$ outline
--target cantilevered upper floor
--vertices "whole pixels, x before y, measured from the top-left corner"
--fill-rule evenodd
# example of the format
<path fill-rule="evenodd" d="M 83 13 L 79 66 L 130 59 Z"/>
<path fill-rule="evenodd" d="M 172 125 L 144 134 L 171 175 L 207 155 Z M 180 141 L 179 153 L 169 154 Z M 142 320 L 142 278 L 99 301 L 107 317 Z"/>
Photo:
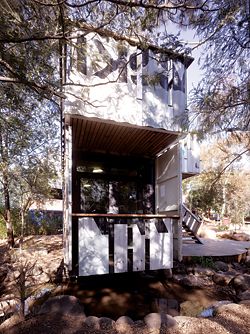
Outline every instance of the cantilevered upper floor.
<path fill-rule="evenodd" d="M 186 105 L 187 92 L 186 85 L 186 72 L 193 59 L 153 45 L 142 45 L 141 41 L 129 40 L 118 41 L 111 37 L 103 36 L 99 33 L 78 31 L 77 36 L 70 47 L 68 45 L 64 87 L 66 96 L 63 109 L 65 114 L 74 114 L 119 122 L 124 122 L 140 126 L 148 126 L 173 131 L 181 131 L 186 128 L 188 120 Z"/>

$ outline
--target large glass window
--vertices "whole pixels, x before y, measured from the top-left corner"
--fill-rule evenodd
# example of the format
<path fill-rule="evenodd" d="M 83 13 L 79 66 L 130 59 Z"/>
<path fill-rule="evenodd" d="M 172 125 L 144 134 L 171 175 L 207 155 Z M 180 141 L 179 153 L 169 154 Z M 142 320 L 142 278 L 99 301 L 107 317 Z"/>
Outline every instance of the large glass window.
<path fill-rule="evenodd" d="M 153 164 L 143 162 L 135 163 L 131 162 L 126 165 L 115 165 L 114 161 L 104 164 L 87 162 L 77 166 L 78 181 L 80 185 L 80 212 L 91 213 L 154 213 L 154 194 L 153 177 L 154 173 L 153 168 Z"/>

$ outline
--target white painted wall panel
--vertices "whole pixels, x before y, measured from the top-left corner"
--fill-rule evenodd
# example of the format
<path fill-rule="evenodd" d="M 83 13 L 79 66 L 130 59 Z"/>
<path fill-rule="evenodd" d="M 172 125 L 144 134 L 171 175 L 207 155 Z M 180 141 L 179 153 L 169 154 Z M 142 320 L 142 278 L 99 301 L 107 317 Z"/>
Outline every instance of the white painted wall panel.
<path fill-rule="evenodd" d="M 156 159 L 156 208 L 157 212 L 162 213 L 170 211 L 179 211 L 181 200 L 181 188 L 180 165 L 179 151 L 178 144 L 164 153 Z"/>
<path fill-rule="evenodd" d="M 179 180 L 178 176 L 177 176 L 170 179 L 157 184 L 157 194 L 158 192 L 157 200 L 158 198 L 157 204 L 157 208 L 159 212 L 174 211 L 178 211 L 179 207 L 179 194 L 178 190 L 179 184 Z"/>
<path fill-rule="evenodd" d="M 127 272 L 127 264 L 128 260 L 127 253 L 128 245 L 128 241 L 127 224 L 115 224 L 114 227 L 114 272 L 117 273 Z"/>
<path fill-rule="evenodd" d="M 200 149 L 199 144 L 195 135 L 193 136 L 190 134 L 188 134 L 185 139 L 182 140 L 181 144 L 182 164 L 182 172 L 185 173 L 196 174 L 200 172 Z"/>
<path fill-rule="evenodd" d="M 135 223 L 132 228 L 133 232 L 133 271 L 141 271 L 145 270 L 145 235 L 142 235 L 139 230 L 138 226 Z"/>
<path fill-rule="evenodd" d="M 108 235 L 102 235 L 100 231 L 93 218 L 82 218 L 78 220 L 79 238 L 78 250 L 79 252 L 79 276 L 84 276 L 104 274 L 109 274 L 109 239 Z"/>
<path fill-rule="evenodd" d="M 171 233 L 158 233 L 154 223 L 151 223 L 150 226 L 150 234 L 149 232 L 150 238 L 150 270 L 164 269 L 168 269 L 173 267 L 173 234 Z"/>
<path fill-rule="evenodd" d="M 176 145 L 157 158 L 156 163 L 156 174 L 157 182 L 163 182 L 163 181 L 171 178 L 176 176 L 178 172 L 179 165 L 178 152 L 178 146 Z"/>

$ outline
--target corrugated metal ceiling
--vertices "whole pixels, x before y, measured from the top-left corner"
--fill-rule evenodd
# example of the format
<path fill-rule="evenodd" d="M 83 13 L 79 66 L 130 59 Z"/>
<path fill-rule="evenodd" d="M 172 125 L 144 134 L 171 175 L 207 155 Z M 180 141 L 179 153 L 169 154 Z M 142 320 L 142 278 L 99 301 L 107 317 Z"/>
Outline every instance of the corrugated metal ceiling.
<path fill-rule="evenodd" d="M 133 126 L 127 123 L 119 123 L 112 121 L 103 121 L 98 119 L 76 116 L 70 116 L 70 123 L 72 124 L 73 134 L 73 149 L 83 151 L 105 153 L 126 155 L 152 157 L 156 156 L 161 151 L 173 142 L 178 137 L 178 133 L 174 132 L 170 132 L 163 129 L 157 129 L 150 127 Z"/>

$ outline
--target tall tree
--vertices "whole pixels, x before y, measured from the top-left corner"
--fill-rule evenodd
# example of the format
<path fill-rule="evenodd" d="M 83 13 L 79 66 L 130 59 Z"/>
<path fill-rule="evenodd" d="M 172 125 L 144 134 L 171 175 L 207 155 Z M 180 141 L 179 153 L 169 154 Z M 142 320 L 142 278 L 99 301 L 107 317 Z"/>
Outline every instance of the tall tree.
<path fill-rule="evenodd" d="M 222 216 L 230 216 L 233 223 L 242 223 L 243 219 L 249 212 L 250 208 L 248 199 L 250 195 L 249 167 L 246 166 L 247 162 L 245 145 L 249 145 L 249 136 L 242 132 L 240 137 L 231 134 L 227 139 L 221 139 L 202 146 L 201 156 L 203 167 L 203 171 L 200 175 L 185 182 L 185 191 L 189 204 L 196 209 L 200 209 L 205 214 L 212 210 L 214 210 Z"/>
<path fill-rule="evenodd" d="M 168 23 L 174 22 L 182 26 L 188 26 L 196 30 L 208 52 L 204 65 L 205 77 L 193 95 L 194 113 L 198 118 L 201 131 L 236 130 L 249 130 L 249 47 L 250 17 L 248 0 L 172 0 L 168 1 L 160 0 L 127 1 L 122 0 L 3 0 L 0 3 L 0 92 L 4 98 L 1 107 L 2 116 L 1 120 L 2 166 L 2 179 L 7 188 L 11 179 L 9 176 L 4 178 L 6 166 L 12 166 L 14 157 L 23 158 L 25 152 L 37 152 L 37 148 L 32 144 L 39 133 L 48 136 L 50 129 L 45 134 L 38 123 L 41 118 L 33 111 L 38 109 L 38 101 L 41 108 L 41 115 L 49 115 L 53 108 L 50 103 L 57 107 L 59 102 L 58 98 L 64 98 L 62 89 L 63 73 L 58 65 L 58 60 L 63 61 L 65 44 L 72 44 L 76 28 L 97 32 L 122 40 L 127 40 L 142 47 L 150 43 L 158 44 L 159 48 L 166 47 L 171 50 L 185 53 L 189 51 L 179 42 L 177 37 L 168 32 Z M 17 114 L 15 123 L 22 122 L 22 140 L 18 141 L 17 130 L 14 140 L 4 116 L 10 111 Z M 20 146 L 26 145 L 16 156 L 8 150 L 11 145 L 18 142 Z M 5 197 L 7 213 L 10 194 L 8 190 Z M 43 120 L 49 124 L 49 119 L 44 116 Z M 155 28 L 160 22 L 161 30 Z M 32 120 L 26 122 L 30 114 Z M 25 142 L 25 136 L 30 137 Z M 20 129 L 15 125 L 14 129 Z"/>
<path fill-rule="evenodd" d="M 9 245 L 13 247 L 14 239 L 13 227 L 11 219 L 11 209 L 16 206 L 17 201 L 19 201 L 17 191 L 24 182 L 24 175 L 28 168 L 32 178 L 34 175 L 34 170 L 42 167 L 43 161 L 54 154 L 59 154 L 58 149 L 58 137 L 59 119 L 57 110 L 48 103 L 43 108 L 39 101 L 34 102 L 33 98 L 28 95 L 29 91 L 22 90 L 18 92 L 18 87 L 13 87 L 12 84 L 2 87 L 3 98 L 0 103 L 0 177 L 3 199 L 0 212 L 6 223 L 8 240 Z M 33 186 L 29 191 L 30 196 L 35 197 L 38 187 Z M 46 173 L 47 179 L 47 184 L 51 173 Z M 53 161 L 51 161 L 51 169 L 53 169 Z M 44 176 L 43 178 L 44 185 L 46 184 Z M 39 174 L 38 180 L 42 179 Z"/>
<path fill-rule="evenodd" d="M 98 31 L 118 39 L 137 39 L 137 43 L 141 45 L 152 42 L 176 51 L 185 52 L 189 51 L 179 42 L 177 37 L 168 32 L 168 23 L 178 23 L 182 28 L 187 26 L 195 30 L 197 34 L 201 39 L 201 44 L 206 44 L 203 64 L 204 78 L 193 94 L 194 114 L 198 117 L 201 131 L 242 130 L 249 130 L 249 79 L 250 16 L 249 0 L 176 0 L 166 1 L 160 0 L 154 1 L 94 0 L 90 1 L 82 0 L 27 0 L 13 1 L 3 0 L 0 5 L 2 10 L 0 17 L 1 28 L 0 33 L 0 41 L 2 48 L 0 63 L 3 72 L 0 78 L 3 82 L 13 82 L 28 85 L 35 91 L 48 97 L 61 95 L 59 81 L 55 81 L 50 70 L 53 57 L 47 57 L 51 50 L 59 49 L 66 42 L 71 43 L 76 26 L 91 31 Z M 161 24 L 161 30 L 154 27 Z M 26 62 L 27 57 L 31 62 Z M 19 51 L 20 56 L 15 55 Z"/>
<path fill-rule="evenodd" d="M 192 99 L 194 114 L 198 119 L 197 123 L 201 131 L 206 132 L 236 131 L 234 130 L 246 131 L 250 131 L 250 19 L 250 5 L 249 0 L 211 0 L 206 2 L 207 11 L 196 10 L 187 12 L 185 16 L 181 17 L 179 21 L 181 25 L 185 25 L 194 29 L 201 42 L 197 47 L 204 45 L 201 61 L 203 73 L 203 78 L 197 88 L 193 90 Z"/>

